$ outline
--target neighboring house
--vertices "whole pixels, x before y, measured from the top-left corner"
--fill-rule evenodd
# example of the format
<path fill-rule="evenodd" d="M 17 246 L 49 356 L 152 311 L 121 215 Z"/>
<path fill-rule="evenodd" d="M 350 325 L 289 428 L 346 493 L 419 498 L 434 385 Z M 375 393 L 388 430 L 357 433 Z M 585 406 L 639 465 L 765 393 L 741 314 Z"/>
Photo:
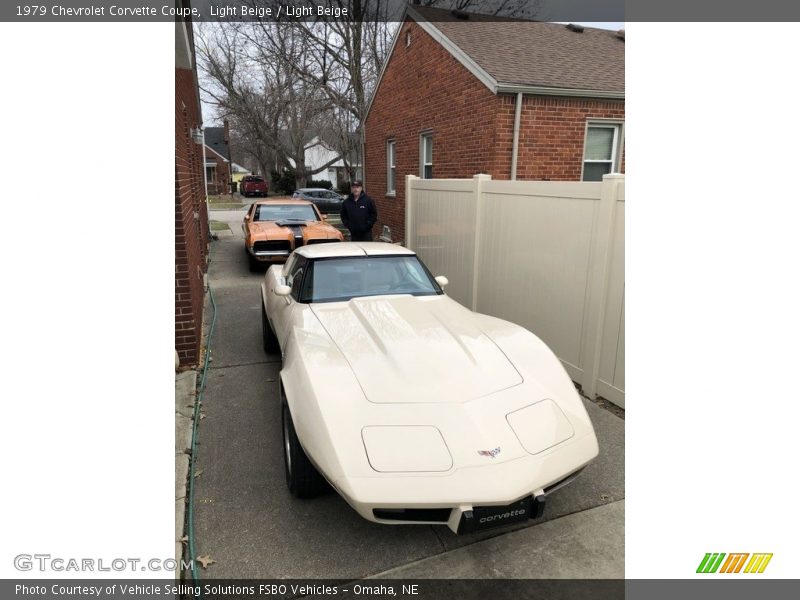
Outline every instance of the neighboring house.
<path fill-rule="evenodd" d="M 230 192 L 229 184 L 231 180 L 229 133 L 227 119 L 222 127 L 205 127 L 206 158 L 205 168 L 209 194 L 216 195 Z"/>
<path fill-rule="evenodd" d="M 331 149 L 318 137 L 313 137 L 308 143 L 305 152 L 305 165 L 307 170 L 312 171 L 324 165 L 330 163 L 326 168 L 310 176 L 308 180 L 329 181 L 334 188 L 337 183 L 337 167 L 344 167 L 339 153 Z M 287 161 L 292 168 L 296 168 L 295 160 L 288 158 Z"/>
<path fill-rule="evenodd" d="M 194 50 L 194 45 L 191 19 L 176 21 L 175 68 L 175 291 L 175 347 L 181 366 L 190 367 L 198 364 L 201 342 L 204 293 L 203 275 L 206 270 L 208 246 L 208 220 L 203 172 L 202 120 Z M 189 1 L 183 0 L 180 4 L 180 8 L 189 8 Z"/>
<path fill-rule="evenodd" d="M 305 164 L 307 170 L 312 171 L 324 166 L 322 170 L 308 177 L 307 183 L 312 180 L 319 181 L 329 181 L 335 190 L 340 183 L 350 181 L 350 176 L 346 170 L 344 161 L 339 153 L 331 148 L 332 144 L 329 144 L 318 135 L 309 132 L 305 153 Z M 357 173 L 356 178 L 361 178 L 361 162 L 359 156 L 351 156 L 348 162 Z M 294 169 L 296 165 L 294 160 L 287 157 L 286 162 Z"/>
<path fill-rule="evenodd" d="M 242 166 L 235 163 L 231 163 L 232 173 L 232 180 L 238 184 L 246 176 L 254 174 L 249 170 Z"/>
<path fill-rule="evenodd" d="M 409 6 L 377 85 L 365 118 L 365 191 L 376 200 L 379 216 L 375 234 L 387 225 L 395 242 L 405 238 L 405 175 L 427 178 L 463 178 L 486 172 L 496 179 L 558 180 L 600 180 L 605 172 L 624 172 L 624 33 L 550 23 L 486 17 L 419 6 Z"/>

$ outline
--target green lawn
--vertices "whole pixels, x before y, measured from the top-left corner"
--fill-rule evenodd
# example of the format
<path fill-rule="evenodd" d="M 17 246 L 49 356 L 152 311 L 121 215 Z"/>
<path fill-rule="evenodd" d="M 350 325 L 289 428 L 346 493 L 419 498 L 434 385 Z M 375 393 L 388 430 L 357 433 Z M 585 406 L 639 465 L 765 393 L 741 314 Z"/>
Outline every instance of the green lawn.
<path fill-rule="evenodd" d="M 235 210 L 240 209 L 244 206 L 237 196 L 223 195 L 219 196 L 208 196 L 209 209 L 213 210 Z"/>

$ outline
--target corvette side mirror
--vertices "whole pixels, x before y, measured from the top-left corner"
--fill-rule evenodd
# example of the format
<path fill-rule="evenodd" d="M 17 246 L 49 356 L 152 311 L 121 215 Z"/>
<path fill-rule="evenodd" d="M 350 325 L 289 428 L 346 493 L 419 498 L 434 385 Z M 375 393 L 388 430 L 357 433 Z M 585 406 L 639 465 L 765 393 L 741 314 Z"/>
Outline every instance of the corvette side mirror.
<path fill-rule="evenodd" d="M 245 221 L 249 221 L 250 219 L 250 215 L 248 214 L 246 214 L 244 218 Z"/>
<path fill-rule="evenodd" d="M 329 220 L 328 219 L 328 215 L 324 214 L 322 216 L 322 220 L 325 221 Z"/>
<path fill-rule="evenodd" d="M 435 277 L 435 281 L 443 288 L 449 284 L 449 281 L 447 277 L 441 275 Z"/>
<path fill-rule="evenodd" d="M 279 284 L 274 288 L 274 293 L 278 296 L 288 296 L 291 292 L 291 287 L 285 285 Z"/>

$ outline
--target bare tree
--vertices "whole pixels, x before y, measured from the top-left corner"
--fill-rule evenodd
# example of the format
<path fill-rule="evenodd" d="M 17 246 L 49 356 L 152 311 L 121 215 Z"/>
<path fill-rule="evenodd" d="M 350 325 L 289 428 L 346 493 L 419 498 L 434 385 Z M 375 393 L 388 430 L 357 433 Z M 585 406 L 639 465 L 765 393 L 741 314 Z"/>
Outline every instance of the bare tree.
<path fill-rule="evenodd" d="M 329 132 L 336 129 L 331 125 L 336 119 L 336 107 L 324 90 L 301 75 L 313 68 L 314 52 L 313 41 L 295 28 L 284 25 L 260 23 L 253 30 L 251 41 L 265 61 L 269 61 L 276 66 L 282 81 L 282 91 L 286 101 L 282 116 L 283 131 L 279 139 L 281 149 L 294 163 L 297 187 L 305 186 L 310 177 L 326 169 L 339 160 L 341 155 L 336 155 L 325 163 L 311 167 L 306 162 L 306 152 L 318 145 L 331 146 Z"/>
<path fill-rule="evenodd" d="M 297 65 L 303 65 L 310 53 L 307 38 L 277 23 L 235 24 L 223 23 L 202 28 L 198 36 L 198 53 L 203 80 L 201 89 L 222 115 L 228 118 L 237 139 L 248 146 L 246 153 L 258 161 L 265 173 L 279 160 L 286 158 L 294 162 L 297 186 L 304 186 L 308 178 L 333 164 L 339 157 L 313 169 L 306 166 L 305 153 L 318 142 L 313 132 L 330 120 L 331 105 L 325 94 L 298 75 Z"/>
<path fill-rule="evenodd" d="M 281 22 L 224 23 L 201 27 L 197 45 L 203 83 L 200 88 L 223 116 L 227 116 L 237 139 L 248 146 L 247 152 L 265 169 L 283 156 L 295 163 L 297 186 L 305 185 L 308 178 L 328 167 L 341 157 L 352 178 L 356 166 L 349 163 L 361 154 L 362 130 L 369 103 L 398 27 L 396 10 L 404 5 L 392 0 L 324 0 L 329 9 L 348 9 L 349 19 Z M 531 4 L 520 0 L 417 0 L 424 5 L 464 10 L 491 9 L 488 14 L 512 14 Z M 305 153 L 313 144 L 323 142 L 340 156 L 312 169 L 305 164 Z M 244 0 L 252 5 L 274 4 L 274 0 Z"/>
<path fill-rule="evenodd" d="M 354 165 L 348 163 L 352 157 L 361 155 L 360 133 L 370 98 L 389 50 L 397 24 L 389 20 L 390 3 L 379 0 L 327 0 L 326 4 L 331 8 L 348 9 L 349 19 L 340 21 L 294 22 L 283 26 L 295 31 L 305 39 L 307 54 L 300 61 L 284 55 L 285 60 L 293 64 L 296 74 L 308 84 L 325 94 L 333 110 L 328 132 L 333 131 L 333 138 L 328 140 L 343 158 L 350 177 L 354 175 Z"/>
<path fill-rule="evenodd" d="M 228 114 L 227 116 L 229 123 L 231 152 L 233 156 L 241 157 L 242 164 L 257 173 L 268 177 L 271 170 L 275 168 L 277 157 L 277 153 L 273 147 L 265 145 L 253 136 L 253 130 L 248 122 L 241 122 L 236 115 Z"/>
<path fill-rule="evenodd" d="M 197 27 L 196 48 L 201 75 L 201 90 L 209 101 L 215 106 L 222 117 L 228 118 L 234 137 L 242 141 L 245 153 L 254 158 L 266 173 L 272 156 L 277 152 L 276 140 L 281 118 L 281 103 L 280 93 L 271 74 L 264 70 L 265 65 L 259 65 L 247 51 L 241 24 L 202 24 Z"/>
<path fill-rule="evenodd" d="M 360 134 L 366 117 L 368 106 L 398 27 L 404 3 L 391 0 L 325 0 L 324 4 L 332 9 L 348 9 L 349 19 L 309 22 L 296 22 L 286 25 L 299 31 L 308 41 L 307 48 L 309 53 L 301 64 L 294 63 L 299 76 L 325 93 L 334 107 L 338 134 L 338 149 L 343 156 L 359 156 L 361 152 Z M 521 0 L 421 0 L 424 5 L 468 11 L 473 10 L 495 15 L 535 14 L 539 1 Z M 308 0 L 309 5 L 320 4 L 320 0 Z M 352 178 L 354 174 L 352 165 L 346 165 Z"/>

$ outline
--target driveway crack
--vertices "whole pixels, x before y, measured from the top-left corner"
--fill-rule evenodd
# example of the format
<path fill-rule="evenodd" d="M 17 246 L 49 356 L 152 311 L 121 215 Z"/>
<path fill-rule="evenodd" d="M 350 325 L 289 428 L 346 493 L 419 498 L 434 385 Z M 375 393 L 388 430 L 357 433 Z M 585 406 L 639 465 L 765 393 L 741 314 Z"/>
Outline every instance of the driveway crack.
<path fill-rule="evenodd" d="M 433 526 L 429 526 L 435 535 L 437 539 L 441 545 L 443 551 L 447 551 L 447 547 L 444 541 L 437 531 L 437 527 Z"/>

